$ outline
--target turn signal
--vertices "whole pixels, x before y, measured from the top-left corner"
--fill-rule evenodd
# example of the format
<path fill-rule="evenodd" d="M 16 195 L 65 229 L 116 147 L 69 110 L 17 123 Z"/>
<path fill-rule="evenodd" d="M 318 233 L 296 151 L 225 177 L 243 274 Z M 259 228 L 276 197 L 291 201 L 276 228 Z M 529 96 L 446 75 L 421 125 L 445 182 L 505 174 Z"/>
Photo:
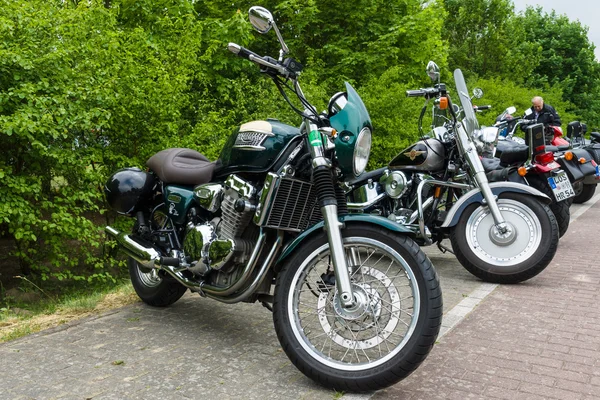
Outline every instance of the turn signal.
<path fill-rule="evenodd" d="M 580 164 L 584 164 L 586 161 L 587 160 L 583 157 L 580 157 L 582 158 L 578 158 L 580 159 L 578 160 Z"/>
<path fill-rule="evenodd" d="M 574 155 L 571 151 L 567 151 L 564 155 L 564 157 L 567 161 L 571 161 L 574 157 Z"/>
<path fill-rule="evenodd" d="M 446 97 L 440 97 L 439 100 L 439 108 L 442 110 L 444 110 L 448 108 L 448 98 Z"/>
<path fill-rule="evenodd" d="M 523 177 L 527 174 L 527 168 L 522 166 L 518 168 L 518 171 L 517 171 L 520 176 Z"/>
<path fill-rule="evenodd" d="M 441 187 L 439 186 L 438 185 L 435 189 L 434 194 L 434 198 L 439 198 L 441 194 Z"/>

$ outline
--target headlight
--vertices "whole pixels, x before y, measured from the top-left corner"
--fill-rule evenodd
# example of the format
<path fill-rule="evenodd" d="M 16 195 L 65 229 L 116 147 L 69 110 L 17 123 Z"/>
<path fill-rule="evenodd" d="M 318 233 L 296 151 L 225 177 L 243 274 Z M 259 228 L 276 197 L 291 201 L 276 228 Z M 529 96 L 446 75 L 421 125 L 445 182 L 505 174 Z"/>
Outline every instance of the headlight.
<path fill-rule="evenodd" d="M 496 139 L 498 135 L 499 129 L 496 127 L 484 127 L 478 130 L 474 133 L 478 136 L 479 140 L 486 144 L 493 143 Z"/>
<path fill-rule="evenodd" d="M 360 132 L 356 141 L 354 150 L 353 161 L 353 171 L 355 176 L 359 176 L 365 171 L 369 158 L 370 151 L 371 145 L 371 131 L 368 127 L 364 127 Z"/>

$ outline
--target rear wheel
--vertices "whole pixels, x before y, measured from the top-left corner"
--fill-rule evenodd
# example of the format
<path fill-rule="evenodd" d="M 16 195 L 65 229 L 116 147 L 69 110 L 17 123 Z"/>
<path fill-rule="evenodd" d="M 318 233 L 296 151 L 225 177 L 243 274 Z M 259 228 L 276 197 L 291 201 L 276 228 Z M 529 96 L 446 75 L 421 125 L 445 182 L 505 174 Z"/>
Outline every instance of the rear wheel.
<path fill-rule="evenodd" d="M 138 296 L 146 303 L 152 306 L 161 307 L 165 307 L 174 303 L 182 297 L 187 288 L 168 277 L 161 277 L 157 269 L 152 269 L 146 268 L 130 257 L 128 260 L 129 273 L 132 284 Z"/>
<path fill-rule="evenodd" d="M 441 325 L 442 300 L 438 277 L 430 261 L 411 239 L 375 226 L 361 224 L 348 227 L 342 231 L 344 246 L 350 264 L 351 280 L 356 304 L 349 308 L 342 307 L 335 284 L 335 279 L 326 233 L 321 233 L 306 240 L 286 261 L 277 279 L 273 309 L 275 327 L 282 347 L 290 359 L 301 372 L 325 386 L 339 390 L 370 391 L 389 386 L 409 375 L 424 360 L 434 344 Z"/>
<path fill-rule="evenodd" d="M 585 184 L 581 182 L 577 182 L 579 183 L 573 185 L 574 190 L 576 194 L 573 200 L 574 203 L 581 204 L 586 202 L 594 196 L 596 188 L 596 184 Z"/>
<path fill-rule="evenodd" d="M 463 211 L 457 224 L 452 231 L 450 237 L 454 253 L 461 264 L 471 273 L 484 281 L 498 283 L 518 283 L 531 278 L 540 273 L 550 262 L 556 252 L 559 238 L 556 219 L 550 209 L 532 196 L 515 193 L 503 193 L 498 201 L 499 209 L 510 230 L 502 235 L 496 228 L 488 207 L 473 203 Z"/>
<path fill-rule="evenodd" d="M 542 176 L 527 177 L 527 179 L 530 185 L 543 193 L 552 200 L 549 207 L 556 217 L 559 233 L 559 238 L 563 236 L 567 232 L 570 221 L 570 207 L 571 203 L 568 199 L 558 202 L 556 200 L 547 180 Z"/>

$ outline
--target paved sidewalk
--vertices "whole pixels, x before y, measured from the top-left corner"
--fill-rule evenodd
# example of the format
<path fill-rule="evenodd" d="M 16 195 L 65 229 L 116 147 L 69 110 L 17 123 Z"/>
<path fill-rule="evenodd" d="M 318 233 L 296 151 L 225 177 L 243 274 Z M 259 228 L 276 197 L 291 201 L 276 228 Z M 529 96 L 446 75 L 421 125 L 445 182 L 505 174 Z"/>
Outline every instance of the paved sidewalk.
<path fill-rule="evenodd" d="M 165 310 L 138 304 L 0 345 L 0 399 L 241 399 L 334 399 L 340 395 L 315 384 L 296 370 L 281 350 L 273 329 L 271 314 L 258 304 L 227 305 L 187 294 L 183 299 Z M 561 240 L 558 252 L 550 266 L 537 277 L 523 284 L 498 286 L 483 284 L 465 271 L 451 255 L 439 253 L 434 247 L 425 249 L 440 273 L 444 296 L 444 325 L 451 329 L 439 341 L 423 365 L 408 378 L 391 388 L 371 394 L 343 395 L 344 400 L 365 399 L 600 399 L 600 266 L 600 253 L 596 246 L 596 221 L 600 221 L 600 203 L 596 203 L 574 222 Z"/>
<path fill-rule="evenodd" d="M 405 380 L 391 388 L 376 393 L 371 399 L 524 399 L 528 400 L 547 399 L 600 399 L 600 247 L 598 243 L 598 230 L 600 226 L 600 201 L 571 224 L 567 233 L 560 241 L 558 252 L 550 265 L 538 276 L 522 284 L 499 286 L 471 313 L 454 329 L 442 337 L 422 366 Z"/>

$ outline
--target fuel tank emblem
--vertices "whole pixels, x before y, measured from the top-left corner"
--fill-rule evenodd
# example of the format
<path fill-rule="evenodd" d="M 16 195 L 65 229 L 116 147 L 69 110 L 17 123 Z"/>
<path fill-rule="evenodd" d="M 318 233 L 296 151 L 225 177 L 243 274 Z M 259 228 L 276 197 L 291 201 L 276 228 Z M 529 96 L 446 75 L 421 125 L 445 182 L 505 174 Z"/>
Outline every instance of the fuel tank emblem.
<path fill-rule="evenodd" d="M 404 153 L 405 156 L 409 157 L 411 161 L 414 161 L 416 158 L 417 157 L 425 153 L 425 151 L 418 151 L 414 149 L 413 149 L 409 152 Z"/>

